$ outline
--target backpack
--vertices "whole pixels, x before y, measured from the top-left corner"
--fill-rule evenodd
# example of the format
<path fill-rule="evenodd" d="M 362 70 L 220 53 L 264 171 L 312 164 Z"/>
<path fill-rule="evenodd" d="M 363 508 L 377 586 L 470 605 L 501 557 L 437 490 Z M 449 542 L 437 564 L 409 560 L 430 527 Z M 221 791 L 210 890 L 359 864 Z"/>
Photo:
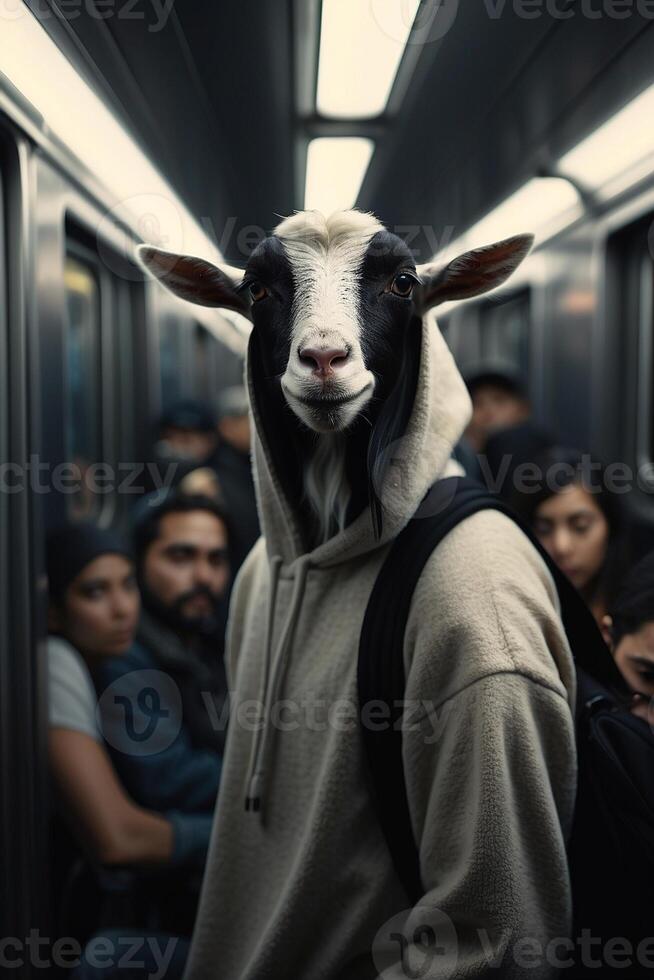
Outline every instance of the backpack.
<path fill-rule="evenodd" d="M 395 539 L 380 570 L 369 599 L 361 631 L 358 662 L 358 705 L 381 701 L 392 723 L 383 727 L 360 725 L 369 772 L 372 800 L 397 873 L 413 905 L 423 896 L 418 852 L 412 831 L 402 760 L 401 704 L 404 694 L 403 642 L 412 596 L 424 566 L 435 548 L 460 522 L 480 510 L 494 509 L 510 517 L 520 526 L 544 560 L 557 586 L 563 623 L 573 655 L 577 677 L 576 736 L 579 769 L 576 808 L 568 850 L 572 886 L 575 937 L 587 926 L 597 936 L 634 938 L 634 948 L 643 937 L 654 935 L 654 739 L 647 723 L 631 714 L 626 706 L 626 687 L 591 613 L 569 580 L 560 572 L 539 543 L 505 503 L 481 485 L 465 476 L 441 479 L 431 488 L 416 515 Z"/>

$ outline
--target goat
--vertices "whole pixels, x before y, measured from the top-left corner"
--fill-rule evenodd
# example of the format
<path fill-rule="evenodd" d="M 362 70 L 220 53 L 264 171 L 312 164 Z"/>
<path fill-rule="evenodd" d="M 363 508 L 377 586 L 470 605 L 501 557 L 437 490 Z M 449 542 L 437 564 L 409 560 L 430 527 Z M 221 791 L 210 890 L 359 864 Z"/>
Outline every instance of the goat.
<path fill-rule="evenodd" d="M 253 324 L 248 351 L 260 424 L 288 500 L 301 514 L 307 551 L 343 529 L 369 504 L 376 537 L 382 535 L 383 509 L 378 491 L 389 461 L 388 449 L 403 435 L 413 405 L 420 358 L 421 317 L 440 302 L 476 296 L 503 283 L 528 253 L 534 238 L 523 234 L 464 254 L 444 265 L 430 263 L 417 267 L 408 246 L 371 215 L 354 210 L 335 213 L 328 218 L 313 210 L 288 217 L 252 253 L 244 270 L 212 265 L 203 259 L 173 254 L 146 244 L 138 247 L 139 263 L 178 296 L 201 305 L 233 309 L 249 318 Z"/>

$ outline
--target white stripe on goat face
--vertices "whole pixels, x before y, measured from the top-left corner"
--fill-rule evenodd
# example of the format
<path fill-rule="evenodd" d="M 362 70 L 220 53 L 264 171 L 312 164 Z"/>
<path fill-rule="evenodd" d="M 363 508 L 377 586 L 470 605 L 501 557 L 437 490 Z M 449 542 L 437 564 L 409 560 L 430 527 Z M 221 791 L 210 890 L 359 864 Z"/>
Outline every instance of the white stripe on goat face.
<path fill-rule="evenodd" d="M 362 267 L 373 232 L 364 234 L 358 229 L 325 243 L 281 238 L 291 269 L 295 292 L 292 310 L 289 359 L 282 381 L 282 387 L 296 413 L 312 428 L 316 428 L 316 415 L 309 405 L 305 406 L 302 399 L 353 400 L 345 405 L 339 405 L 339 428 L 344 427 L 357 415 L 372 395 L 375 379 L 364 363 L 361 345 L 361 321 L 359 297 Z M 333 353 L 332 364 L 327 362 Z"/>

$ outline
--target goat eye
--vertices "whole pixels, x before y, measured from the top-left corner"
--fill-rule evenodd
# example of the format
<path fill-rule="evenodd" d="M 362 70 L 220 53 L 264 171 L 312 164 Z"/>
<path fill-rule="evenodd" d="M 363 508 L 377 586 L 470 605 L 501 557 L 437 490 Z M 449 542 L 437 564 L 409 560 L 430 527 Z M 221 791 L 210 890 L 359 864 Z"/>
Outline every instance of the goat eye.
<path fill-rule="evenodd" d="M 254 281 L 249 286 L 249 290 L 250 296 L 253 302 L 258 302 L 268 296 L 268 291 L 260 282 Z"/>
<path fill-rule="evenodd" d="M 414 277 L 405 273 L 400 273 L 394 277 L 391 283 L 390 291 L 397 295 L 405 298 L 410 296 L 413 290 L 416 281 Z"/>

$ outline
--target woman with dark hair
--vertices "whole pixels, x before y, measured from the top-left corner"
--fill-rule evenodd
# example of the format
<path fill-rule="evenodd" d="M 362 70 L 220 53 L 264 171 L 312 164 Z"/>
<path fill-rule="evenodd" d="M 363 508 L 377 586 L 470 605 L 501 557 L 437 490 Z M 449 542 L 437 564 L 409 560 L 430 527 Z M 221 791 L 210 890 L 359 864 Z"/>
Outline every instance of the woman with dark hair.
<path fill-rule="evenodd" d="M 113 977 L 125 938 L 134 934 L 141 942 L 144 967 L 128 975 L 145 976 L 157 943 L 162 943 L 170 955 L 165 975 L 170 980 L 181 976 L 188 948 L 188 938 L 142 930 L 141 921 L 127 922 L 133 914 L 145 924 L 156 909 L 147 903 L 151 890 L 145 869 L 160 870 L 151 887 L 163 887 L 162 873 L 197 876 L 203 870 L 211 816 L 171 811 L 163 812 L 136 804 L 117 775 L 98 722 L 97 699 L 93 678 L 98 666 L 109 659 L 123 658 L 133 644 L 141 605 L 131 550 L 119 536 L 90 524 L 65 525 L 48 536 L 46 551 L 49 593 L 47 660 L 48 666 L 49 762 L 60 818 L 54 824 L 54 866 L 59 885 L 56 901 L 67 895 L 66 907 L 57 909 L 61 927 L 77 929 L 82 939 L 99 926 L 103 932 L 89 941 L 74 976 L 76 980 Z M 94 969 L 92 952 L 96 941 L 104 944 L 106 968 Z M 106 892 L 102 890 L 109 881 L 106 869 L 121 868 L 122 889 L 115 892 L 116 878 Z M 86 883 L 89 869 L 95 869 L 96 889 Z M 131 884 L 124 879 L 124 869 L 136 871 Z M 80 863 L 80 851 L 86 855 L 87 865 Z M 80 876 L 77 871 L 85 866 L 87 873 Z M 96 922 L 99 914 L 107 921 Z"/>
<path fill-rule="evenodd" d="M 654 552 L 650 552 L 630 571 L 602 623 L 602 630 L 605 640 L 612 651 L 617 665 L 634 696 L 632 712 L 651 724 L 654 720 L 654 715 L 651 710 L 654 697 Z"/>
<path fill-rule="evenodd" d="M 586 453 L 572 449 L 553 447 L 538 455 L 530 467 L 523 485 L 515 487 L 513 502 L 515 508 L 531 527 L 545 549 L 579 591 L 600 624 L 615 596 L 628 563 L 626 528 L 620 495 L 611 491 L 603 465 Z"/>
<path fill-rule="evenodd" d="M 100 864 L 169 863 L 173 852 L 173 827 L 168 819 L 136 806 L 123 790 L 108 756 L 96 718 L 97 700 L 92 680 L 93 665 L 107 656 L 122 656 L 133 643 L 141 603 L 132 559 L 126 544 L 117 536 L 90 524 L 63 526 L 47 538 L 47 562 L 50 601 L 48 618 L 49 634 L 47 648 L 48 672 L 49 748 L 50 764 L 55 786 L 65 816 L 91 858 Z"/>

